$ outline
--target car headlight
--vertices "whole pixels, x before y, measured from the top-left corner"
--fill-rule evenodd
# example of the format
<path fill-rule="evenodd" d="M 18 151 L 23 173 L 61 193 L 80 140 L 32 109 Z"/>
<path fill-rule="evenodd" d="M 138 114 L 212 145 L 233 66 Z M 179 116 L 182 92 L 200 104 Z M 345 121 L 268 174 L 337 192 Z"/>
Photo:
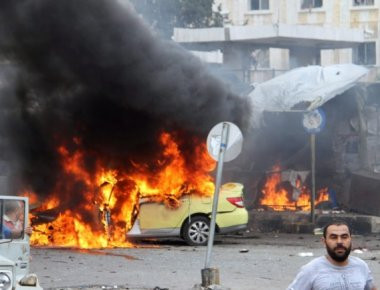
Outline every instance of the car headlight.
<path fill-rule="evenodd" d="M 10 273 L 8 273 L 0 272 L 0 290 L 6 290 L 11 289 L 12 286 L 12 282 L 10 277 Z"/>

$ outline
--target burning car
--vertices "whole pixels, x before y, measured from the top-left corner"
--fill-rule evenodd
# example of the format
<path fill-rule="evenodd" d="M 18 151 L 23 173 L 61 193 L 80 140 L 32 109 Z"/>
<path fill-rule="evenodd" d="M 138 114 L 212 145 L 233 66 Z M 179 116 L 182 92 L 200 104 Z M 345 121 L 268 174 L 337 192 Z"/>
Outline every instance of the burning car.
<path fill-rule="evenodd" d="M 202 196 L 194 194 L 181 196 L 178 206 L 172 207 L 162 202 L 158 203 L 148 198 L 141 198 L 139 204 L 139 213 L 132 228 L 127 234 L 127 238 L 152 238 L 175 237 L 180 237 L 189 245 L 199 246 L 206 245 L 209 237 L 210 223 L 212 208 L 212 196 Z M 248 220 L 248 213 L 244 206 L 243 197 L 243 185 L 238 183 L 227 183 L 222 186 L 219 195 L 219 200 L 218 209 L 216 217 L 216 233 L 220 234 L 239 231 L 246 228 Z"/>
<path fill-rule="evenodd" d="M 22 197 L 0 196 L 0 215 L 1 219 L 0 226 L 1 229 L 0 234 L 0 289 L 8 290 L 9 289 L 42 289 L 39 285 L 37 277 L 35 274 L 29 274 L 30 249 L 29 242 L 29 237 L 25 232 L 26 227 L 28 220 L 28 198 Z M 10 211 L 12 211 L 12 218 L 11 216 Z"/>

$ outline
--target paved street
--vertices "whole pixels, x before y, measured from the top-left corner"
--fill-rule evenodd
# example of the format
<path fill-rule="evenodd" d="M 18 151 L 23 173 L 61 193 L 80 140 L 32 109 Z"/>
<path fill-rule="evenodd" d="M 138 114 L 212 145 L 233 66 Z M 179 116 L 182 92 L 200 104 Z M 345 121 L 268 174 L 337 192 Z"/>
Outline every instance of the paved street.
<path fill-rule="evenodd" d="M 190 247 L 179 241 L 166 240 L 158 242 L 146 242 L 139 244 L 140 248 L 80 251 L 71 249 L 56 249 L 36 248 L 32 249 L 32 271 L 38 274 L 41 283 L 44 288 L 64 288 L 75 287 L 79 288 L 104 287 L 131 289 L 154 289 L 155 287 L 182 290 L 189 289 L 201 282 L 201 270 L 204 266 L 206 247 Z M 233 289 L 241 290 L 250 289 L 284 289 L 291 282 L 299 267 L 314 258 L 306 255 L 313 253 L 314 257 L 324 253 L 319 236 L 292 234 L 249 234 L 242 236 L 227 236 L 217 239 L 212 256 L 212 265 L 219 269 L 220 273 L 221 285 Z M 380 285 L 380 236 L 354 236 L 354 248 L 363 252 L 354 254 L 364 259 L 369 265 L 373 273 L 377 285 Z M 304 257 L 299 253 L 306 253 Z"/>

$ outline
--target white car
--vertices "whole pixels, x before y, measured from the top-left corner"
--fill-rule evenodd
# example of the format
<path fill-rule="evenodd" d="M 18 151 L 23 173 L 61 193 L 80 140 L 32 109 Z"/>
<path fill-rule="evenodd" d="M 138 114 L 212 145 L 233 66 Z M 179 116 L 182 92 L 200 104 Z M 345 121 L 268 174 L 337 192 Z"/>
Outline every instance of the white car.
<path fill-rule="evenodd" d="M 24 197 L 4 196 L 0 196 L 0 250 L 0 289 L 2 290 L 19 289 L 38 290 L 42 289 L 38 282 L 37 275 L 29 273 L 30 253 L 29 237 L 25 232 L 25 226 L 28 222 L 28 198 Z M 17 215 L 20 218 L 16 221 L 19 226 L 19 229 L 12 229 L 7 225 L 8 217 L 6 214 L 11 204 L 16 204 L 18 212 Z"/>

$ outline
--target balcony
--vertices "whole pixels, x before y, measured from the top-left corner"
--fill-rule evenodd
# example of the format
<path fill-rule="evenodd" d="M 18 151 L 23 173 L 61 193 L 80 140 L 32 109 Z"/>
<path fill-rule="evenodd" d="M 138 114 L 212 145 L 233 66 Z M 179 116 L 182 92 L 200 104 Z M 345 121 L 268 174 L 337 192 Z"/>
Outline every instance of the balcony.
<path fill-rule="evenodd" d="M 286 48 L 294 46 L 321 48 L 350 48 L 364 41 L 364 33 L 361 29 L 325 27 L 309 25 L 292 25 L 279 23 L 281 24 L 264 25 L 230 26 L 231 27 L 194 29 L 184 28 L 174 28 L 173 40 L 184 45 L 208 44 L 212 44 L 216 47 L 222 48 L 225 43 L 242 43 L 256 45 L 263 45 L 269 47 L 277 47 Z"/>

